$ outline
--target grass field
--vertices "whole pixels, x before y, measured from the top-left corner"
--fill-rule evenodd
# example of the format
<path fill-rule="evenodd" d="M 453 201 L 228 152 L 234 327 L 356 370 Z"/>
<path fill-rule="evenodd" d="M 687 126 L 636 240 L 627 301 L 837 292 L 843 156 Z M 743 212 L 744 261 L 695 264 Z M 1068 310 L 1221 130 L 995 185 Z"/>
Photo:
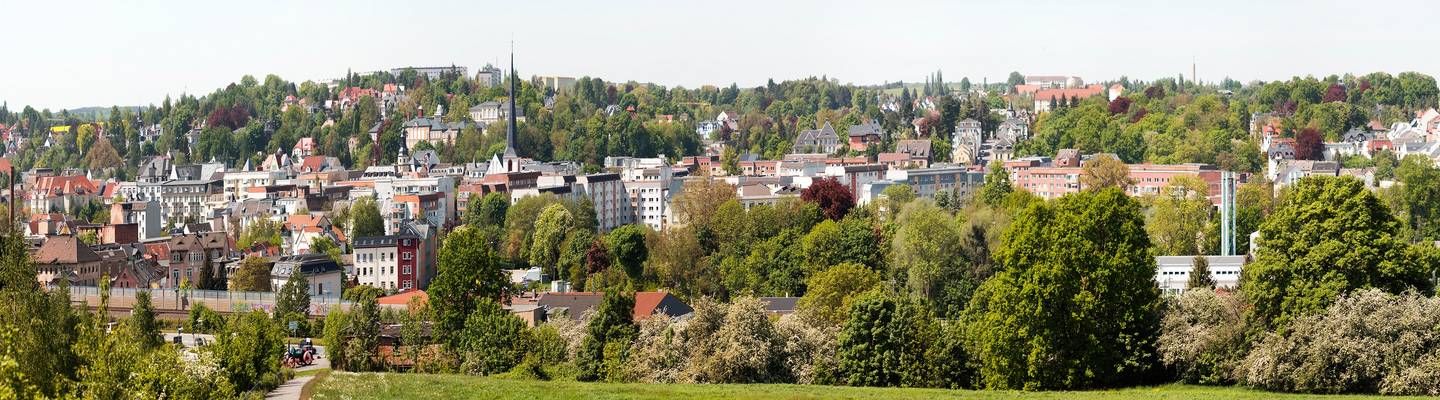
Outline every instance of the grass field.
<path fill-rule="evenodd" d="M 553 381 L 514 380 L 452 375 L 397 374 L 361 374 L 334 372 L 315 387 L 313 399 L 392 399 L 397 398 L 442 399 L 645 399 L 668 400 L 701 399 L 791 400 L 810 399 L 1176 399 L 1383 399 L 1398 399 L 1402 397 L 1374 396 L 1326 396 L 1271 393 L 1237 388 L 1176 385 L 1134 388 L 1108 391 L 1056 392 L 970 391 L 927 389 L 871 388 L 793 385 L 772 385 L 612 384 Z"/>

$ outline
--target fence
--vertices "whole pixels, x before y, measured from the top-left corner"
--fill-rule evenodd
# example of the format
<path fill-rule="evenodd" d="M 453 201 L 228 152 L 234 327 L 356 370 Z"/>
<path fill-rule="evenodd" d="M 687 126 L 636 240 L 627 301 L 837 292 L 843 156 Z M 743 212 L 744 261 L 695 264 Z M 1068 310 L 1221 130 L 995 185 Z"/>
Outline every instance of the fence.
<path fill-rule="evenodd" d="M 146 289 L 138 288 L 111 288 L 109 302 L 110 307 L 125 308 L 132 307 L 137 293 L 143 291 L 150 292 L 152 306 L 158 310 L 187 310 L 197 303 L 203 304 L 212 309 L 224 312 L 243 312 L 253 310 L 262 310 L 268 313 L 272 313 L 276 300 L 275 292 L 228 291 L 210 290 Z M 333 295 L 326 296 L 311 296 L 310 315 L 325 316 L 333 306 L 339 306 L 343 309 L 347 309 L 354 303 Z M 98 287 L 90 286 L 70 286 L 70 292 L 72 301 L 92 306 L 98 305 L 101 293 Z"/>

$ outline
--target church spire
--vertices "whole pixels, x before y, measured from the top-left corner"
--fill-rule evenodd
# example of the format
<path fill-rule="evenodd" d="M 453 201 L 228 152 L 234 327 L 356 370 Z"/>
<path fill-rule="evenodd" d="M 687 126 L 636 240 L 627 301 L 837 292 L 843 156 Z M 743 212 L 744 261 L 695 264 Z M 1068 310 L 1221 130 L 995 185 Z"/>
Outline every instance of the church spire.
<path fill-rule="evenodd" d="M 504 153 L 504 157 L 508 159 L 519 158 L 514 148 L 516 123 L 515 93 L 516 89 L 515 84 L 515 72 L 513 52 L 513 41 L 511 44 L 509 95 L 507 131 L 506 134 L 507 146 Z"/>

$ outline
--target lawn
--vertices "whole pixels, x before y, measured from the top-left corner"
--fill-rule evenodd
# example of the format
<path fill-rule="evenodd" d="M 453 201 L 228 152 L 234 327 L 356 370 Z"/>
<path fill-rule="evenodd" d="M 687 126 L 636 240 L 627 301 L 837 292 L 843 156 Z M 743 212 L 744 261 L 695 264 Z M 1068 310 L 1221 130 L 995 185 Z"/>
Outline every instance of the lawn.
<path fill-rule="evenodd" d="M 449 399 L 643 399 L 670 400 L 695 399 L 749 399 L 753 400 L 790 399 L 1275 399 L 1311 399 L 1322 398 L 1355 399 L 1370 398 L 1397 399 L 1401 397 L 1363 396 L 1329 396 L 1282 394 L 1236 388 L 1181 385 L 1170 385 L 1105 391 L 1057 392 L 968 391 L 928 389 L 871 388 L 793 385 L 775 385 L 613 384 L 554 381 L 515 380 L 453 375 L 442 375 L 371 373 L 361 374 L 334 372 L 315 387 L 313 399 L 392 399 L 396 398 Z"/>

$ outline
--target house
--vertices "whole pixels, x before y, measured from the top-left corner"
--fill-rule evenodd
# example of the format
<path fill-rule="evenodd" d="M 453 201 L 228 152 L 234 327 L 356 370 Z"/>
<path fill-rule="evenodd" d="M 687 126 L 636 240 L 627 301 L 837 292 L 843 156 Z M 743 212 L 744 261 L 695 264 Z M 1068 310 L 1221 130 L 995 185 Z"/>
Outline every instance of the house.
<path fill-rule="evenodd" d="M 1033 96 L 1034 104 L 1034 109 L 1037 113 L 1050 111 L 1052 102 L 1056 103 L 1057 106 L 1062 103 L 1067 103 L 1071 100 L 1081 100 L 1105 93 L 1106 89 L 1103 85 L 1091 85 L 1091 86 L 1080 88 L 1057 88 L 1041 89 L 1035 92 Z"/>
<path fill-rule="evenodd" d="M 294 146 L 292 152 L 293 158 L 298 159 L 315 155 L 317 144 L 316 140 L 312 137 L 305 137 L 299 139 Z"/>
<path fill-rule="evenodd" d="M 136 224 L 139 240 L 149 240 L 168 235 L 168 232 L 163 232 L 163 226 L 161 222 L 161 214 L 158 202 L 152 201 L 145 202 L 117 202 L 111 205 L 110 216 L 110 224 L 114 225 L 123 224 Z"/>
<path fill-rule="evenodd" d="M 161 262 L 168 278 L 163 285 L 167 288 L 177 288 L 182 281 L 196 282 L 200 269 L 206 265 L 206 260 L 210 260 L 209 265 L 213 270 L 211 276 L 221 276 L 220 269 L 225 268 L 226 260 L 231 250 L 230 240 L 225 232 L 207 232 L 199 233 L 175 234 L 167 241 L 166 252 L 168 259 Z"/>
<path fill-rule="evenodd" d="M 1196 256 L 1157 256 L 1155 281 L 1164 294 L 1179 295 L 1187 289 Z M 1206 259 L 1208 268 L 1216 288 L 1232 289 L 1238 286 L 1243 267 L 1246 262 L 1246 256 L 1200 256 Z"/>
<path fill-rule="evenodd" d="M 916 139 L 914 140 L 901 140 L 896 145 L 896 151 L 892 153 L 881 153 L 877 155 L 877 162 L 892 168 L 924 168 L 930 166 L 931 141 L 926 139 Z"/>
<path fill-rule="evenodd" d="M 853 125 L 848 128 L 848 142 L 851 150 L 864 152 L 870 145 L 881 142 L 884 137 L 884 132 L 881 126 L 875 121 L 868 121 L 864 123 Z"/>
<path fill-rule="evenodd" d="M 438 146 L 442 144 L 453 144 L 463 129 L 472 127 L 483 130 L 483 126 L 467 121 L 459 121 L 447 122 L 438 115 L 441 108 L 437 107 L 437 116 L 427 117 L 421 116 L 408 120 L 402 124 L 402 131 L 405 136 L 405 142 L 406 148 L 414 148 L 421 142 L 430 142 L 434 145 Z"/>
<path fill-rule="evenodd" d="M 820 129 L 812 129 L 802 130 L 797 137 L 791 151 L 793 153 L 810 153 L 833 154 L 839 147 L 839 138 L 831 124 L 827 120 Z"/>
<path fill-rule="evenodd" d="M 483 123 L 488 124 L 505 121 L 508 119 L 508 112 L 510 105 L 508 101 L 487 101 L 474 106 L 467 110 L 470 115 L 472 120 Z M 516 119 L 517 123 L 526 121 L 521 108 L 516 107 Z"/>
<path fill-rule="evenodd" d="M 355 239 L 353 275 L 359 284 L 391 291 L 408 291 L 414 289 L 424 289 L 435 273 L 433 248 L 427 245 L 426 240 L 413 232 L 406 231 L 399 234 L 374 237 L 360 237 Z"/>
<path fill-rule="evenodd" d="M 958 122 L 953 135 L 952 142 L 952 162 L 959 164 L 979 164 L 981 161 L 981 143 L 983 139 L 982 123 L 972 118 L 967 118 Z"/>
<path fill-rule="evenodd" d="M 29 192 L 29 199 L 28 204 L 32 213 L 68 212 L 74 208 L 98 200 L 101 193 L 93 181 L 84 176 L 68 175 L 66 176 L 44 176 L 36 178 Z"/>
<path fill-rule="evenodd" d="M 567 317 L 573 319 L 580 319 L 587 311 L 596 310 L 603 301 L 604 293 L 598 292 L 549 292 L 541 294 L 536 304 L 545 309 L 547 318 Z M 679 317 L 693 312 L 693 308 L 667 292 L 635 292 L 635 303 L 632 315 L 633 321 L 640 321 L 654 316 L 663 315 L 669 317 Z"/>
<path fill-rule="evenodd" d="M 100 256 L 74 235 L 47 237 L 39 249 L 33 252 L 31 257 L 35 264 L 38 282 L 43 285 L 57 284 L 62 279 L 73 285 L 95 286 L 106 273 L 102 268 Z"/>
<path fill-rule="evenodd" d="M 307 291 L 310 296 L 327 297 L 339 296 L 343 290 L 342 278 L 344 269 L 327 255 L 319 254 L 306 254 L 302 255 L 281 257 L 272 267 L 270 281 L 272 289 L 278 292 L 293 274 L 299 274 L 308 280 Z M 324 314 L 323 304 L 312 304 L 312 315 Z"/>

